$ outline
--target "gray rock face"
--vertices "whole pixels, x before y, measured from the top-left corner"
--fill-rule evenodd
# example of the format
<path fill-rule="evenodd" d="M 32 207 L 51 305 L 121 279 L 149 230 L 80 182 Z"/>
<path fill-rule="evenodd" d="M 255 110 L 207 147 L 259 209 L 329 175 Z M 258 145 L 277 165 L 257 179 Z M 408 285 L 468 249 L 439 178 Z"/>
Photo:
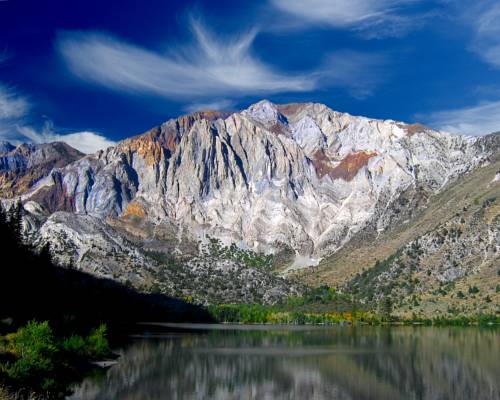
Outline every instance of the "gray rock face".
<path fill-rule="evenodd" d="M 349 240 L 351 236 L 369 223 L 381 231 L 392 221 L 391 206 L 403 192 L 415 187 L 435 194 L 449 182 L 473 169 L 488 158 L 490 152 L 480 139 L 438 132 L 419 125 L 409 125 L 389 120 L 381 121 L 336 112 L 321 104 L 303 104 L 275 105 L 267 101 L 262 101 L 241 112 L 232 114 L 198 113 L 169 121 L 146 133 L 55 170 L 22 198 L 26 201 L 33 201 L 42 206 L 39 212 L 47 214 L 60 210 L 97 217 L 134 221 L 141 220 L 157 227 L 167 224 L 174 227 L 179 238 L 186 235 L 196 242 L 209 236 L 258 252 L 272 253 L 283 247 L 291 248 L 298 256 L 296 264 L 312 264 L 319 258 L 336 250 Z"/>
<path fill-rule="evenodd" d="M 499 148 L 498 135 L 482 138 L 472 138 L 435 131 L 420 125 L 409 125 L 391 120 L 381 121 L 335 112 L 321 103 L 278 105 L 262 101 L 238 113 L 201 112 L 171 120 L 143 134 L 91 155 L 74 154 L 74 160 L 51 156 L 56 144 L 29 153 L 29 157 L 12 159 L 13 150 L 4 145 L 8 159 L 0 153 L 0 165 L 9 171 L 31 171 L 44 160 L 61 160 L 49 163 L 50 169 L 35 179 L 24 181 L 22 189 L 14 189 L 26 208 L 26 236 L 39 247 L 49 243 L 57 262 L 133 285 L 141 290 L 156 291 L 179 297 L 192 296 L 197 302 L 257 302 L 272 303 L 284 297 L 301 293 L 302 287 L 274 275 L 271 271 L 277 266 L 286 272 L 316 264 L 323 257 L 337 251 L 361 230 L 382 231 L 396 223 L 420 203 L 411 199 L 413 193 L 424 199 L 437 193 L 456 179 L 488 161 Z M 219 243 L 215 252 L 203 251 L 215 241 Z"/>

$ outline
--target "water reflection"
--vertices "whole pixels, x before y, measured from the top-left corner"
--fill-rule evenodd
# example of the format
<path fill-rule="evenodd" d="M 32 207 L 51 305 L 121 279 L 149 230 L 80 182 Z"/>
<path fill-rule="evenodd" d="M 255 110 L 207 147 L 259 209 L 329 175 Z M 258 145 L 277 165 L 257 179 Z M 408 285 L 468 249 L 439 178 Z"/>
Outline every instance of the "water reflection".
<path fill-rule="evenodd" d="M 385 399 L 500 399 L 500 331 L 491 329 L 467 328 L 392 327 L 388 328 L 337 328 L 316 329 L 228 330 L 214 330 L 206 332 L 171 333 L 152 338 L 138 338 L 128 347 L 122 350 L 120 362 L 111 368 L 103 376 L 85 380 L 70 399 L 121 399 L 126 400 L 163 399 Z"/>

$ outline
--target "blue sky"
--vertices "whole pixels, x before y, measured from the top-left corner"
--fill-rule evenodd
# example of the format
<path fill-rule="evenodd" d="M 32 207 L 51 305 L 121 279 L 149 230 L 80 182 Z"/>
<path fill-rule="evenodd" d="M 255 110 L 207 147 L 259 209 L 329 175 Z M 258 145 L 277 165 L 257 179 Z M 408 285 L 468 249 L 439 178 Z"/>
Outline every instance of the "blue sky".
<path fill-rule="evenodd" d="M 88 153 L 146 130 L 170 118 L 199 109 L 239 110 L 263 98 L 279 103 L 311 101 L 324 103 L 336 110 L 372 117 L 424 123 L 437 128 L 474 135 L 500 130 L 500 4 L 497 0 L 481 0 L 470 3 L 463 0 L 361 0 L 163 1 L 0 0 L 0 138 L 15 142 L 64 140 Z"/>

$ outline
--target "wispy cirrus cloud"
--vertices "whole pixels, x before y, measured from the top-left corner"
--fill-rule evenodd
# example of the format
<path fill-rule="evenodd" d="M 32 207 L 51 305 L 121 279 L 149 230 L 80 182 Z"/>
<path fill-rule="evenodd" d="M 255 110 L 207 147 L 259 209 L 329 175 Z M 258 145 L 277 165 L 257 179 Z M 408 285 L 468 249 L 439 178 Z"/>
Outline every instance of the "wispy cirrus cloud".
<path fill-rule="evenodd" d="M 365 92 L 370 92 L 374 82 L 368 82 L 361 76 L 371 76 L 376 59 L 368 54 L 351 52 L 336 64 L 335 61 L 336 53 L 330 55 L 314 69 L 296 73 L 280 71 L 256 57 L 251 48 L 258 31 L 254 29 L 242 35 L 222 38 L 217 37 L 207 30 L 197 21 L 193 19 L 192 26 L 195 42 L 187 45 L 179 45 L 167 52 L 163 53 L 140 47 L 104 33 L 88 32 L 65 32 L 60 35 L 57 45 L 60 54 L 70 70 L 81 79 L 116 90 L 125 91 L 140 94 L 152 94 L 187 103 L 186 109 L 192 110 L 196 107 L 220 108 L 233 105 L 235 100 L 242 97 L 277 93 L 308 92 L 318 88 L 341 87 L 349 91 L 356 86 L 356 93 L 361 93 L 361 87 L 365 82 L 368 87 Z M 357 64 L 355 68 L 346 68 L 346 64 Z M 360 59 L 371 60 L 367 63 L 357 63 Z"/>
<path fill-rule="evenodd" d="M 15 88 L 8 85 L 1 81 L 0 82 L 0 131 L 18 119 L 24 117 L 29 111 L 31 105 L 27 97 L 18 92 Z M 0 67 L 9 59 L 9 55 L 5 49 L 0 52 Z"/>
<path fill-rule="evenodd" d="M 16 129 L 16 126 L 24 120 L 27 116 L 31 107 L 29 100 L 24 96 L 20 94 L 14 89 L 5 85 L 0 82 L 0 137 L 7 135 Z"/>
<path fill-rule="evenodd" d="M 482 103 L 474 106 L 457 109 L 440 111 L 424 115 L 417 115 L 417 118 L 436 128 L 453 133 L 458 133 L 476 136 L 488 134 L 494 132 L 500 131 L 500 101 L 491 101 Z"/>
<path fill-rule="evenodd" d="M 469 29 L 465 31 L 469 34 L 468 49 L 477 54 L 483 61 L 496 68 L 500 68 L 500 3 L 496 0 L 479 0 L 472 2 L 461 0 L 439 0 L 448 7 L 448 12 L 453 21 Z M 454 133 L 459 133 L 478 136 L 500 131 L 500 100 L 498 100 L 500 93 L 499 87 L 492 80 L 490 84 L 479 86 L 475 93 L 484 100 L 473 105 L 455 109 L 437 111 L 426 115 L 417 115 L 416 117 L 430 125 L 440 129 Z"/>
<path fill-rule="evenodd" d="M 219 100 L 212 101 L 197 103 L 191 103 L 184 107 L 185 112 L 208 111 L 228 111 L 233 110 L 236 105 L 235 101 L 227 99 L 221 99 Z"/>
<path fill-rule="evenodd" d="M 280 92 L 299 92 L 311 90 L 315 85 L 315 81 L 311 74 L 291 74 L 279 71 L 263 62 L 253 55 L 250 49 L 257 32 L 253 30 L 234 38 L 218 39 L 202 27 L 200 23 L 193 21 L 192 27 L 196 41 L 191 45 L 177 47 L 166 53 L 155 52 L 126 42 L 107 34 L 91 32 L 66 32 L 61 34 L 58 41 L 58 49 L 70 70 L 80 78 L 115 89 L 124 89 L 134 92 L 155 94 L 171 99 L 189 99 L 229 95 L 256 95 Z"/>
<path fill-rule="evenodd" d="M 28 111 L 30 107 L 28 100 L 24 97 L 18 94 L 12 89 L 0 84 L 0 119 L 6 120 L 7 119 L 14 119 L 19 118 L 25 115 Z"/>
<path fill-rule="evenodd" d="M 421 25 L 429 14 L 421 14 L 414 12 L 409 12 L 408 8 L 421 0 L 270 0 L 271 4 L 278 10 L 284 13 L 289 18 L 282 18 L 278 24 L 274 25 L 274 29 L 293 29 L 318 26 L 348 29 L 360 32 L 365 36 L 369 38 L 392 36 L 401 36 L 417 26 Z"/>
<path fill-rule="evenodd" d="M 481 0 L 474 3 L 471 7 L 467 7 L 467 11 L 463 13 L 463 17 L 472 27 L 474 31 L 471 48 L 486 62 L 500 69 L 500 3 L 495 0 Z"/>

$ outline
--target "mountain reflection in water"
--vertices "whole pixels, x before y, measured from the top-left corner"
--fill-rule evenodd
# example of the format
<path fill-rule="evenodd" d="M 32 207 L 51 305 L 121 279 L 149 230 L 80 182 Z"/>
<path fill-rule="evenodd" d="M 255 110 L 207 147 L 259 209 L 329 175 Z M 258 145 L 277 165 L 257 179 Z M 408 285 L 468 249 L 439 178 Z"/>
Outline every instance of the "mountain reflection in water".
<path fill-rule="evenodd" d="M 168 328 L 168 333 L 136 337 L 130 345 L 118 351 L 121 355 L 118 363 L 99 376 L 86 379 L 75 391 L 71 400 L 216 399 L 385 399 L 500 399 L 500 330 L 471 327 L 461 328 L 403 327 L 316 327 L 307 328 L 275 327 L 263 329 L 247 328 L 233 330 L 226 326 L 219 329 L 202 331 Z"/>

